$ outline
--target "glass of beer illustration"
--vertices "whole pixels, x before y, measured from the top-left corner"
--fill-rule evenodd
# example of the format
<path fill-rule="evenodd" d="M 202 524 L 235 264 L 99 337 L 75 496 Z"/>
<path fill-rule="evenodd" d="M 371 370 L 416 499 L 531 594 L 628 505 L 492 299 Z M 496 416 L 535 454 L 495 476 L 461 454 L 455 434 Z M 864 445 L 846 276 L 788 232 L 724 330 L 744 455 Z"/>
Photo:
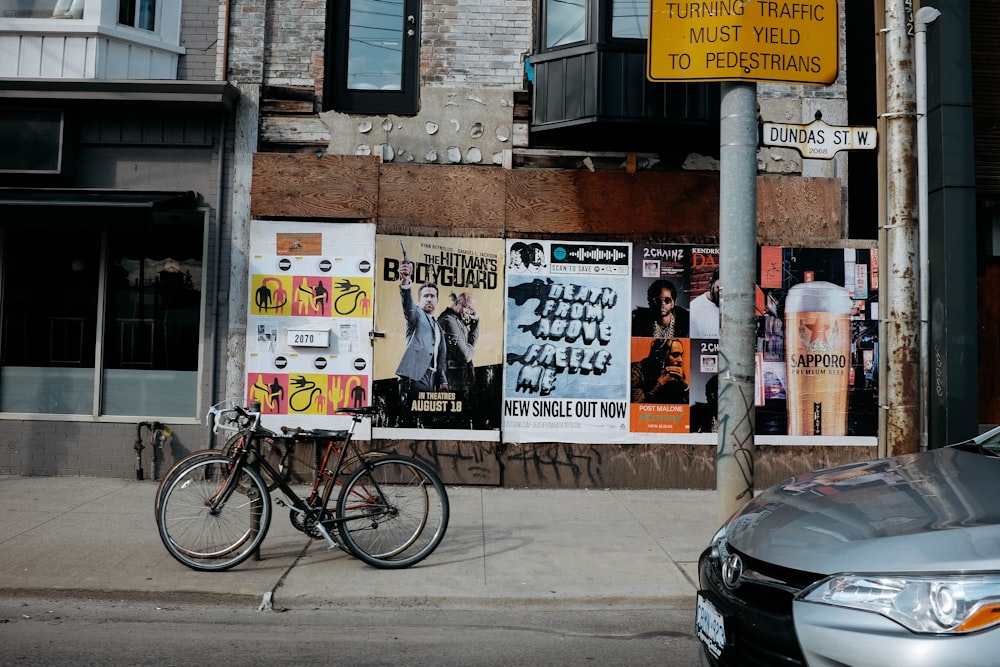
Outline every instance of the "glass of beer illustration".
<path fill-rule="evenodd" d="M 785 324 L 788 430 L 789 435 L 819 435 L 830 436 L 847 435 L 847 420 L 851 332 L 850 317 L 851 301 L 844 287 L 821 281 L 811 281 L 811 275 L 807 272 L 806 281 L 792 287 L 787 294 L 785 304 Z"/>

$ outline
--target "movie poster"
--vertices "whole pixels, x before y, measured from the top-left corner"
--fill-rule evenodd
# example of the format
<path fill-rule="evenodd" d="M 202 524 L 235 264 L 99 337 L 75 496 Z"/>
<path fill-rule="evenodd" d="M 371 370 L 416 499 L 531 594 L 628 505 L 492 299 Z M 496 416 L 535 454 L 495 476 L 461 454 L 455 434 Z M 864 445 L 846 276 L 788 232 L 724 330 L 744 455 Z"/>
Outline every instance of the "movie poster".
<path fill-rule="evenodd" d="M 759 387 L 756 414 L 756 433 L 774 444 L 858 444 L 850 438 L 877 436 L 878 376 L 878 254 L 876 249 L 832 249 L 761 247 L 758 302 L 757 350 Z"/>
<path fill-rule="evenodd" d="M 504 245 L 501 239 L 422 237 L 379 235 L 376 240 L 377 276 L 376 280 L 374 394 L 378 410 L 374 423 L 375 437 L 499 441 L 503 342 Z M 434 434 L 420 433 L 425 429 L 435 429 Z"/>
<path fill-rule="evenodd" d="M 274 430 L 282 426 L 335 429 L 349 426 L 350 417 L 336 414 L 336 408 L 352 405 L 367 405 L 370 401 L 371 348 L 368 341 L 372 318 L 374 225 L 355 223 L 326 223 L 253 220 L 251 224 L 246 363 L 246 401 L 261 403 L 264 425 Z"/>
<path fill-rule="evenodd" d="M 503 391 L 503 438 L 509 442 L 616 442 L 629 440 L 628 417 L 629 337 L 630 244 L 521 240 L 507 241 L 506 308 L 506 348 Z"/>

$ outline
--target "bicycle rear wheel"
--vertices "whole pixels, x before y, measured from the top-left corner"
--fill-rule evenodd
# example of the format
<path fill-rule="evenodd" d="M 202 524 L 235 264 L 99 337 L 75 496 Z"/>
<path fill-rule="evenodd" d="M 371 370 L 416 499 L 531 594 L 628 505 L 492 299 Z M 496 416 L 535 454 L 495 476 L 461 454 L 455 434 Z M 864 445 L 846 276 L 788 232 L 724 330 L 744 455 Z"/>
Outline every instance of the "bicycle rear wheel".
<path fill-rule="evenodd" d="M 424 559 L 437 548 L 446 532 L 450 510 L 446 489 L 435 472 L 423 463 L 408 457 L 391 455 L 364 461 L 341 490 L 337 506 L 337 522 L 342 540 L 357 558 L 377 568 L 392 569 L 408 567 Z"/>
<path fill-rule="evenodd" d="M 195 570 L 216 571 L 228 569 L 246 560 L 257 550 L 266 535 L 271 517 L 271 503 L 266 484 L 258 473 L 249 468 L 242 468 L 235 479 L 230 480 L 233 460 L 224 454 L 192 460 L 189 466 L 177 472 L 176 476 L 165 488 L 161 498 L 158 527 L 161 540 L 170 554 L 181 563 Z"/>

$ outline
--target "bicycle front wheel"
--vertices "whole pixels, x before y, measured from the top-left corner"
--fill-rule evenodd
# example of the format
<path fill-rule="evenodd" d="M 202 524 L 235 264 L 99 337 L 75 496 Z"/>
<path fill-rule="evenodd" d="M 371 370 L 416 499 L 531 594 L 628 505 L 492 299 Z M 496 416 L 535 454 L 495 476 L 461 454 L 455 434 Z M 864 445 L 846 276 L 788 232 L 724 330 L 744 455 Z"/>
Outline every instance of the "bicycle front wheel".
<path fill-rule="evenodd" d="M 207 571 L 226 570 L 246 560 L 257 550 L 266 535 L 271 517 L 271 504 L 267 486 L 259 474 L 252 469 L 244 467 L 237 473 L 232 472 L 233 460 L 225 455 L 194 459 L 189 466 L 179 471 L 163 491 L 160 501 L 158 526 L 161 539 L 167 550 L 176 560 L 193 569 Z"/>
<path fill-rule="evenodd" d="M 389 455 L 381 458 L 365 460 L 342 488 L 337 505 L 337 521 L 341 538 L 353 555 L 372 566 L 385 569 L 406 568 L 424 559 L 438 547 L 446 531 L 450 512 L 448 497 L 444 486 L 435 472 L 423 463 L 408 457 Z"/>
<path fill-rule="evenodd" d="M 159 482 L 154 497 L 154 517 L 157 523 L 159 523 L 159 511 L 163 490 L 169 486 L 180 472 L 186 469 L 195 460 L 207 459 L 219 456 L 223 453 L 220 449 L 208 449 L 206 450 L 200 450 L 189 454 L 176 462 L 167 472 Z"/>

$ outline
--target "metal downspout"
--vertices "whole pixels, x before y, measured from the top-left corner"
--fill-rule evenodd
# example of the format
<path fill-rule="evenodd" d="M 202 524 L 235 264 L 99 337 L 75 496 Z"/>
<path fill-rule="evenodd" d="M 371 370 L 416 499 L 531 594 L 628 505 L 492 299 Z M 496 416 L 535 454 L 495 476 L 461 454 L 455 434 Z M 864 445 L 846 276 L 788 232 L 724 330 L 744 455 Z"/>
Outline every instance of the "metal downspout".
<path fill-rule="evenodd" d="M 916 40 L 916 80 L 918 195 L 919 264 L 920 359 L 919 363 L 920 373 L 920 451 L 928 450 L 930 371 L 930 354 L 929 305 L 930 297 L 928 174 L 927 87 L 927 74 L 926 33 L 927 25 L 935 21 L 941 14 L 935 7 L 925 6 L 917 11 L 915 20 Z"/>
<path fill-rule="evenodd" d="M 208 357 L 208 367 L 209 391 L 208 401 L 210 405 L 216 402 L 215 394 L 217 389 L 217 380 L 216 375 L 218 364 L 219 349 L 218 334 L 218 322 L 223 292 L 220 285 L 221 271 L 223 210 L 225 186 L 224 186 L 227 124 L 225 112 L 220 117 L 219 130 L 219 141 L 220 151 L 218 161 L 216 205 L 216 221 L 214 233 L 214 239 L 215 251 L 213 273 L 213 304 L 211 316 L 209 343 L 211 347 Z M 207 429 L 207 440 L 206 447 L 211 449 L 214 445 L 215 435 L 212 429 Z"/>

